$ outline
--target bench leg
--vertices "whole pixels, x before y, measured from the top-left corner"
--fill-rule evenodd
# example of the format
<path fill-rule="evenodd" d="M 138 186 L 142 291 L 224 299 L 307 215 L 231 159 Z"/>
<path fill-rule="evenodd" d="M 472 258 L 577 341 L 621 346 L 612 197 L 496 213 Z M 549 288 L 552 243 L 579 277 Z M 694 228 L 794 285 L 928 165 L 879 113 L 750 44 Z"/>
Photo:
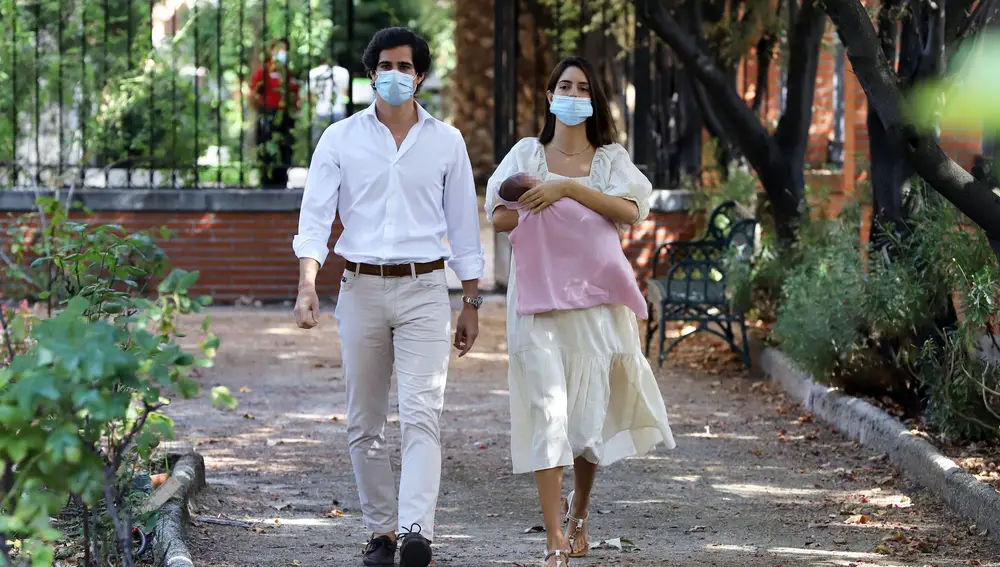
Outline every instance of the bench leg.
<path fill-rule="evenodd" d="M 742 336 L 742 342 L 743 348 L 741 354 L 742 358 L 747 370 L 752 370 L 752 364 L 750 356 L 749 345 L 745 320 L 741 319 L 740 322 L 740 328 Z"/>
<path fill-rule="evenodd" d="M 652 304 L 648 304 L 647 317 L 646 334 L 645 355 L 648 359 L 651 349 L 651 343 L 655 329 L 653 321 L 654 312 Z"/>
<path fill-rule="evenodd" d="M 731 351 L 738 354 L 738 349 L 735 342 L 735 336 L 733 330 L 733 326 L 731 321 L 726 321 L 726 325 L 722 327 L 724 332 L 726 336 L 727 341 L 731 349 Z"/>
<path fill-rule="evenodd" d="M 664 349 L 665 341 L 665 333 L 666 329 L 665 320 L 660 320 L 658 324 L 659 326 L 659 338 L 658 361 L 658 367 L 662 367 L 663 362 L 666 356 Z"/>

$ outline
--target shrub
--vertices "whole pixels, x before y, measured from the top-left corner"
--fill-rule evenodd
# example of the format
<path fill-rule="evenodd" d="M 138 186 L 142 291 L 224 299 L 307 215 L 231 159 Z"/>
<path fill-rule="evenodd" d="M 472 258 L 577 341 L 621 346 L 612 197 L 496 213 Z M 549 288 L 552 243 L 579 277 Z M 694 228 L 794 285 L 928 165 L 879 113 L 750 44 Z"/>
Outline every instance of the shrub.
<path fill-rule="evenodd" d="M 909 226 L 882 232 L 890 236 L 886 246 L 870 252 L 866 265 L 858 242 L 857 207 L 850 207 L 834 221 L 812 221 L 802 228 L 794 253 L 796 260 L 784 283 L 782 302 L 772 337 L 795 363 L 818 379 L 854 392 L 876 396 L 889 395 L 915 413 L 921 413 L 942 434 L 967 438 L 1000 437 L 1000 368 L 984 360 L 980 342 L 999 310 L 1000 268 L 982 231 L 974 230 L 953 206 L 918 183 L 914 184 L 914 208 Z M 961 310 L 956 317 L 953 296 Z"/>
<path fill-rule="evenodd" d="M 85 542 L 87 567 L 110 564 L 132 566 L 132 522 L 150 522 L 155 517 L 136 517 L 133 508 L 142 498 L 136 494 L 135 473 L 142 463 L 148 464 L 160 440 L 172 438 L 172 421 L 163 413 L 171 395 L 196 396 L 200 387 L 190 376 L 194 368 L 211 366 L 219 341 L 210 330 L 209 318 L 203 319 L 199 354 L 188 353 L 176 342 L 178 316 L 200 312 L 211 300 L 190 298 L 188 291 L 199 274 L 175 269 L 161 281 L 152 300 L 142 297 L 140 280 L 155 277 L 167 263 L 164 253 L 147 237 L 110 225 L 95 226 L 72 222 L 59 202 L 41 199 L 38 216 L 26 219 L 15 231 L 22 235 L 30 232 L 25 223 L 44 226 L 36 239 L 14 239 L 22 248 L 13 255 L 25 261 L 31 250 L 42 254 L 28 265 L 10 263 L 4 275 L 16 277 L 35 296 L 48 302 L 54 316 L 39 319 L 24 308 L 3 310 L 4 362 L 0 366 L 0 511 L 0 533 L 4 553 L 14 557 L 8 564 L 52 565 L 54 541 L 62 536 L 50 521 L 71 501 L 90 540 Z M 227 390 L 216 389 L 212 401 L 231 408 L 236 404 Z"/>

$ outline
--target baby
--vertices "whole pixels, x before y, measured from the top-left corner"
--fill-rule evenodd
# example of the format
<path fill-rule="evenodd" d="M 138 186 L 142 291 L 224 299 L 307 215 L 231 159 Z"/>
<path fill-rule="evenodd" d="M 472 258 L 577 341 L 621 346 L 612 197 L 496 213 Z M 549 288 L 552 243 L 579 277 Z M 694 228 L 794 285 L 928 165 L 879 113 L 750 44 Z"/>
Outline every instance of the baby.
<path fill-rule="evenodd" d="M 637 284 L 631 264 L 624 255 L 617 229 L 611 221 L 573 199 L 563 198 L 537 213 L 532 213 L 518 204 L 517 200 L 541 181 L 525 173 L 517 173 L 504 180 L 497 193 L 507 207 L 517 210 L 519 217 L 518 225 L 509 235 L 515 261 L 514 275 L 517 286 L 517 312 L 521 315 L 543 313 L 548 311 L 587 308 L 604 304 L 620 304 L 631 308 L 641 320 L 648 316 L 646 302 Z"/>
<path fill-rule="evenodd" d="M 507 178 L 501 185 L 499 191 L 499 196 L 504 200 L 510 202 L 517 202 L 520 197 L 526 192 L 536 186 L 540 181 L 526 173 L 517 173 Z"/>

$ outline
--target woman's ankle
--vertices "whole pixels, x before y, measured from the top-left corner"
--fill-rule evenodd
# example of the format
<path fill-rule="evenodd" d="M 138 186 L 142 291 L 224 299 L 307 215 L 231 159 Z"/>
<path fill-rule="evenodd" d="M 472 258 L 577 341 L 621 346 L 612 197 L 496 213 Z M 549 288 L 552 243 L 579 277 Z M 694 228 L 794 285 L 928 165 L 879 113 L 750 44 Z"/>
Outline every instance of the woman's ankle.
<path fill-rule="evenodd" d="M 590 502 L 589 503 L 589 498 L 581 498 L 574 492 L 574 497 L 568 510 L 569 517 L 570 516 L 577 519 L 587 519 L 589 513 L 588 510 Z"/>
<path fill-rule="evenodd" d="M 546 538 L 547 551 L 563 550 L 568 549 L 568 544 L 562 534 L 560 529 L 554 533 L 558 535 L 555 537 L 550 536 Z"/>

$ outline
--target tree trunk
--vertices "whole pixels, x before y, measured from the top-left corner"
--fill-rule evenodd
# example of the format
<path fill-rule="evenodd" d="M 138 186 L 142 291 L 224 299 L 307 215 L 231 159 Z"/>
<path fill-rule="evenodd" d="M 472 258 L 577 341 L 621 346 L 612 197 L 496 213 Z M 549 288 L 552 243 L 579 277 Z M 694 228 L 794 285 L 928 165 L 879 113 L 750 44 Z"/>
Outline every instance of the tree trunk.
<path fill-rule="evenodd" d="M 813 0 L 806 0 L 797 12 L 790 42 L 789 81 L 792 86 L 788 103 L 775 135 L 771 136 L 752 110 L 738 94 L 731 76 L 707 51 L 704 39 L 700 34 L 700 3 L 693 0 L 689 6 L 692 16 L 688 32 L 660 2 L 639 2 L 636 14 L 657 36 L 668 44 L 699 84 L 695 89 L 695 96 L 710 131 L 733 144 L 744 156 L 757 173 L 770 201 L 775 231 L 781 244 L 788 245 L 794 241 L 799 218 L 803 213 L 804 169 L 819 53 L 825 26 L 825 17 Z"/>
<path fill-rule="evenodd" d="M 870 168 L 873 203 L 873 216 L 870 228 L 870 242 L 874 248 L 881 249 L 889 245 L 891 239 L 885 230 L 892 230 L 897 234 L 903 227 L 906 216 L 903 209 L 903 193 L 909 189 L 909 178 L 913 173 L 903 155 L 893 143 L 873 106 L 869 106 L 867 114 L 870 154 Z M 880 5 L 877 17 L 879 44 L 892 69 L 897 66 L 897 21 L 894 16 L 895 11 L 899 9 L 899 0 L 884 0 Z"/>
<path fill-rule="evenodd" d="M 868 98 L 869 104 L 876 112 L 894 146 L 900 149 L 909 165 L 937 191 L 985 231 L 991 241 L 1000 240 L 1000 190 L 978 180 L 947 156 L 933 138 L 921 133 L 905 119 L 902 110 L 902 97 L 896 82 L 896 76 L 880 47 L 877 35 L 867 12 L 859 0 L 825 0 L 826 10 L 835 24 L 858 79 Z"/>

